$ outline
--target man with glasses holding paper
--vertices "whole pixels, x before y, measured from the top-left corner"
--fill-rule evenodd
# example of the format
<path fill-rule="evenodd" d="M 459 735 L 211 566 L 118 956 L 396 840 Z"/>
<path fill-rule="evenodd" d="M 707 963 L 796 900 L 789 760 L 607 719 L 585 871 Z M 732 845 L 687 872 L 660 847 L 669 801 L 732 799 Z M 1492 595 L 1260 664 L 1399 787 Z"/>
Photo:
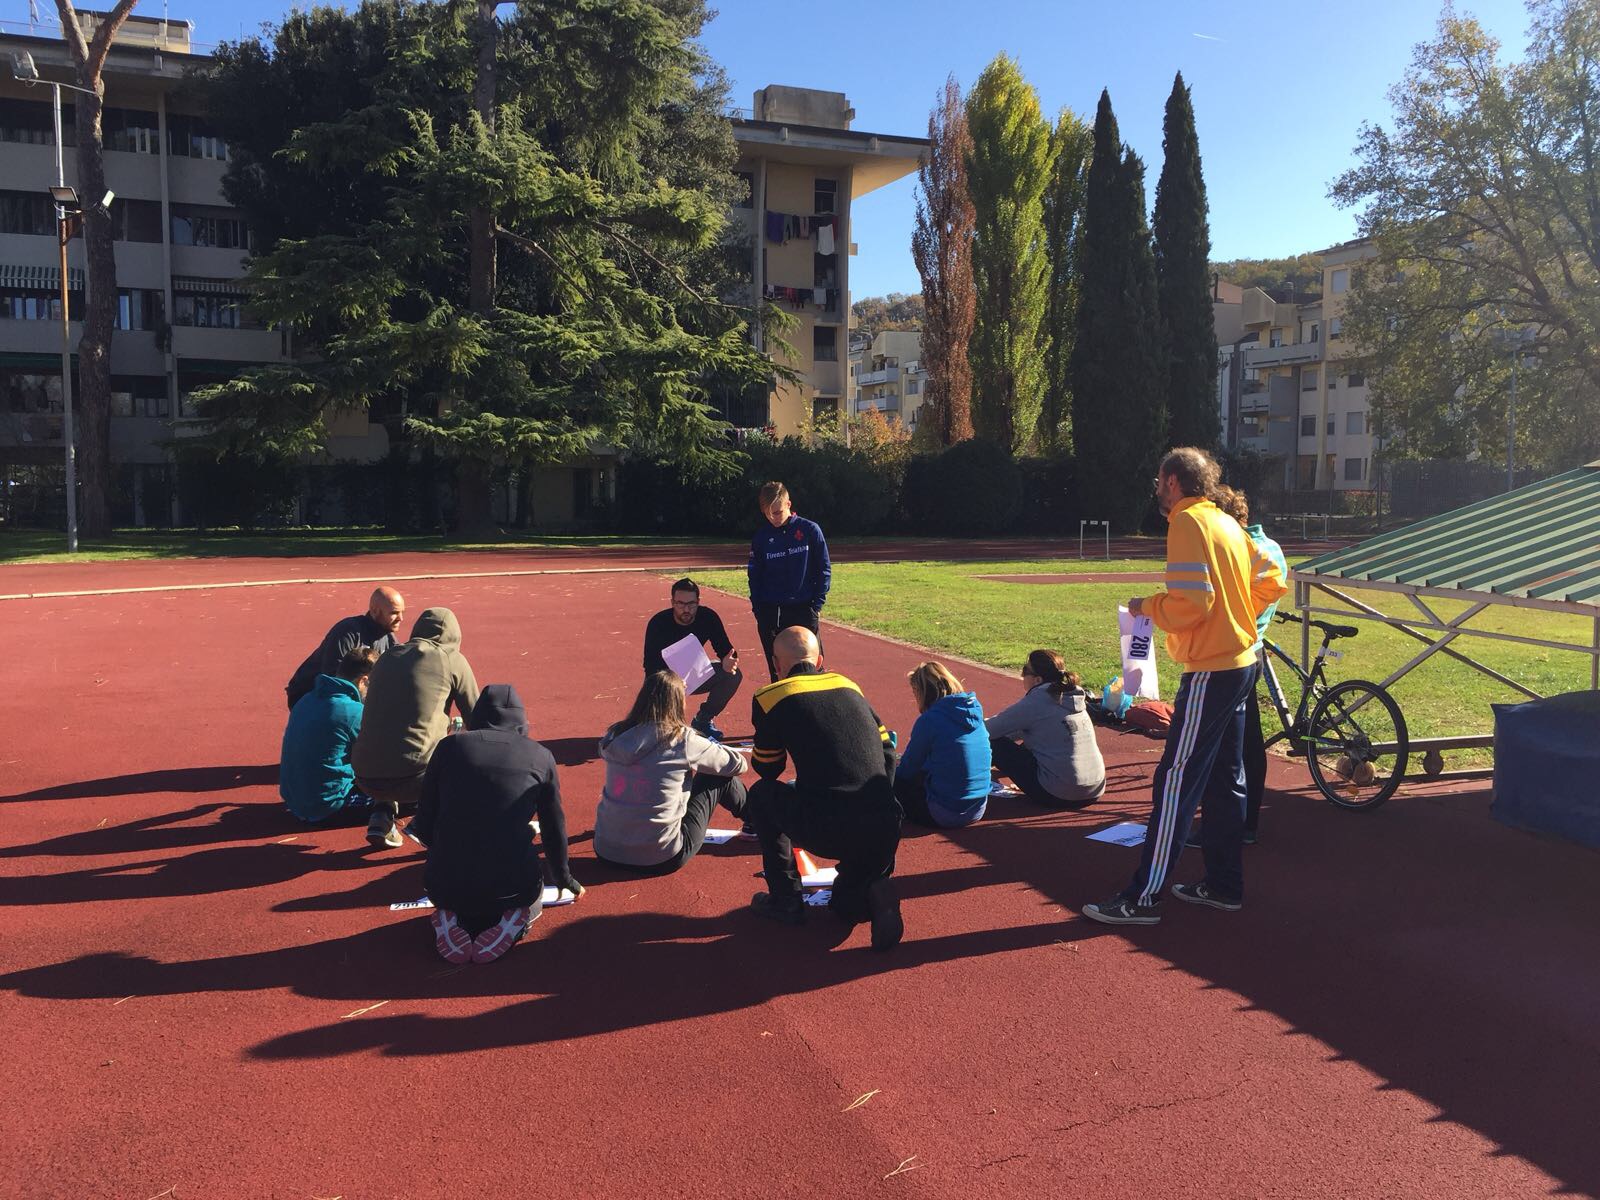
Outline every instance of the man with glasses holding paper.
<path fill-rule="evenodd" d="M 645 675 L 668 669 L 683 678 L 688 694 L 706 696 L 691 726 L 703 736 L 719 742 L 725 737 L 714 721 L 736 694 L 741 681 L 737 654 L 717 612 L 700 604 L 699 586 L 690 578 L 684 577 L 671 586 L 671 607 L 654 615 L 647 624 L 644 641 L 643 666 Z M 708 642 L 719 661 L 711 662 L 704 648 Z"/>

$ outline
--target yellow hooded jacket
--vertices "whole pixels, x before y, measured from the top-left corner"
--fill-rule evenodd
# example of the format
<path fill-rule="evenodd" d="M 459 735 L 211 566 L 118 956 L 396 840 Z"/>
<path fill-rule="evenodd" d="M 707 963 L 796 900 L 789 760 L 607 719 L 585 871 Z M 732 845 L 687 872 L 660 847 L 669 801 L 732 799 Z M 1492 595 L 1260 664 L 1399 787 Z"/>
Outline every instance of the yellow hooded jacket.
<path fill-rule="evenodd" d="M 1247 666 L 1254 662 L 1258 614 L 1288 591 L 1284 570 L 1258 551 L 1242 527 L 1207 498 L 1187 497 L 1170 510 L 1164 592 L 1145 598 L 1142 608 L 1167 635 L 1167 652 L 1186 671 L 1221 671 Z"/>

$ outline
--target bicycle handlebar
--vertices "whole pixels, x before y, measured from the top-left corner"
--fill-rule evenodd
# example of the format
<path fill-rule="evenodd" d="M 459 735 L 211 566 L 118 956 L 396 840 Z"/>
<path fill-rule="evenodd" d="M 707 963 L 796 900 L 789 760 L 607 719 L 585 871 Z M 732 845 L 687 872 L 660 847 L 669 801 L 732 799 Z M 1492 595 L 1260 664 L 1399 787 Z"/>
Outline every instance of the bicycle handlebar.
<path fill-rule="evenodd" d="M 1334 624 L 1314 619 L 1304 622 L 1324 632 L 1331 639 L 1357 636 L 1360 630 L 1356 627 Z M 1302 619 L 1294 614 L 1286 612 L 1278 612 L 1277 619 L 1282 622 L 1302 623 Z"/>

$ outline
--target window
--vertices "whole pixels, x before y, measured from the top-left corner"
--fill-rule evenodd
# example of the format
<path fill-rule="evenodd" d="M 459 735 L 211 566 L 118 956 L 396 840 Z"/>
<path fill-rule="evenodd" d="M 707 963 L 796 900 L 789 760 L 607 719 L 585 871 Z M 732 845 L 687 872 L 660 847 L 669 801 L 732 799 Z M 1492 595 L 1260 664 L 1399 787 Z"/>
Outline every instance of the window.
<path fill-rule="evenodd" d="M 735 208 L 749 209 L 753 207 L 754 178 L 753 172 L 740 171 L 735 173 L 740 190 L 736 192 L 737 198 L 734 205 Z"/>
<path fill-rule="evenodd" d="M 168 133 L 169 153 L 175 156 L 207 159 L 224 162 L 228 161 L 228 148 L 226 143 L 203 118 L 175 114 L 168 117 Z"/>
<path fill-rule="evenodd" d="M 1320 341 L 1320 325 L 1317 323 L 1312 323 L 1309 327 L 1309 336 L 1307 340 L 1311 343 L 1316 343 Z"/>
<path fill-rule="evenodd" d="M 1328 328 L 1328 336 L 1330 341 L 1342 338 L 1342 318 L 1338 317 L 1333 317 L 1329 319 Z"/>
<path fill-rule="evenodd" d="M 14 99 L 0 99 L 0 141 L 25 144 L 54 145 L 53 111 L 51 103 Z M 64 104 L 62 110 L 63 144 L 68 147 L 76 146 L 75 125 L 75 111 L 72 105 Z"/>
<path fill-rule="evenodd" d="M 163 292 L 153 289 L 118 289 L 118 308 L 114 327 L 123 330 L 155 330 L 162 321 Z"/>
<path fill-rule="evenodd" d="M 51 289 L 0 288 L 0 320 L 46 320 L 60 322 L 60 292 Z M 71 291 L 69 295 L 69 312 L 72 320 L 82 320 L 83 295 L 81 291 Z"/>
<path fill-rule="evenodd" d="M 1346 414 L 1346 433 L 1352 435 L 1361 435 L 1367 433 L 1366 412 L 1362 411 L 1351 411 Z"/>
<path fill-rule="evenodd" d="M 1330 281 L 1330 290 L 1332 294 L 1340 294 L 1348 291 L 1349 281 L 1349 270 L 1345 268 L 1332 270 Z"/>
<path fill-rule="evenodd" d="M 114 240 L 155 243 L 161 241 L 161 207 L 158 201 L 128 200 L 119 198 L 113 201 L 111 213 Z"/>
<path fill-rule="evenodd" d="M 908 396 L 920 394 L 920 381 L 914 378 L 907 380 L 905 391 Z"/>
<path fill-rule="evenodd" d="M 1347 377 L 1347 386 L 1352 388 L 1365 386 L 1364 373 L 1358 372 L 1352 372 Z"/>
<path fill-rule="evenodd" d="M 52 203 L 48 192 L 0 191 L 0 233 L 55 236 L 56 224 Z"/>
<path fill-rule="evenodd" d="M 102 115 L 102 131 L 103 143 L 106 150 L 148 154 L 157 154 L 159 150 L 159 125 L 156 113 L 129 109 L 105 108 Z"/>
<path fill-rule="evenodd" d="M 59 373 L 53 374 L 34 374 L 12 373 L 0 374 L 0 412 L 24 414 L 49 414 L 62 412 L 61 379 Z"/>
<path fill-rule="evenodd" d="M 814 213 L 836 213 L 837 193 L 838 185 L 836 180 L 832 179 L 816 178 L 814 182 Z"/>
<path fill-rule="evenodd" d="M 814 398 L 813 403 L 813 423 L 819 425 L 835 421 L 839 414 L 839 400 L 835 398 Z"/>
<path fill-rule="evenodd" d="M 1302 391 L 1313 391 L 1317 390 L 1319 382 L 1319 371 L 1314 368 L 1303 370 L 1302 377 Z"/>
<path fill-rule="evenodd" d="M 1283 335 L 1284 331 L 1281 329 L 1271 329 L 1269 336 L 1269 348 L 1279 348 L 1283 346 Z"/>
<path fill-rule="evenodd" d="M 165 378 L 159 377 L 128 376 L 112 376 L 111 415 L 122 417 L 153 417 L 164 418 L 169 415 L 169 403 Z"/>
<path fill-rule="evenodd" d="M 249 329 L 264 328 L 261 324 L 247 315 L 244 310 L 245 297 L 235 294 L 207 293 L 174 291 L 173 325 L 204 328 Z"/>
<path fill-rule="evenodd" d="M 833 288 L 838 286 L 838 254 L 826 255 L 814 254 L 814 270 L 813 287 L 820 288 Z"/>
<path fill-rule="evenodd" d="M 1316 417 L 1313 415 L 1301 417 L 1300 430 L 1301 437 L 1314 437 L 1316 433 Z"/>
<path fill-rule="evenodd" d="M 1344 479 L 1348 482 L 1361 482 L 1366 476 L 1366 460 L 1361 458 L 1345 458 L 1344 463 Z"/>
<path fill-rule="evenodd" d="M 813 330 L 813 361 L 824 362 L 837 361 L 837 329 L 831 326 L 816 326 Z"/>
<path fill-rule="evenodd" d="M 1327 378 L 1327 387 L 1330 391 L 1338 389 L 1338 376 L 1330 372 Z"/>
<path fill-rule="evenodd" d="M 174 244 L 201 247 L 253 249 L 253 238 L 246 223 L 240 218 L 175 211 L 172 217 L 172 240 Z"/>
<path fill-rule="evenodd" d="M 1327 434 L 1332 438 L 1336 433 L 1337 420 L 1335 416 L 1329 415 L 1327 422 Z"/>

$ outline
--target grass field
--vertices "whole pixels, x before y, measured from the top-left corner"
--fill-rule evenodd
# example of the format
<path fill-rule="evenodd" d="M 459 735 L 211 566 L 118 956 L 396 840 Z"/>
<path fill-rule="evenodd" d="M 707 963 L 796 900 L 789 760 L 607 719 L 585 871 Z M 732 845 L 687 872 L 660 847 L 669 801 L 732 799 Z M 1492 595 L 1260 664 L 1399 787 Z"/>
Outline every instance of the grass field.
<path fill-rule="evenodd" d="M 1160 571 L 1159 560 L 1071 561 L 919 562 L 882 565 L 837 565 L 825 614 L 828 618 L 1012 671 L 1034 647 L 1056 648 L 1090 688 L 1098 688 L 1120 670 L 1115 607 L 1133 595 L 1145 595 L 1157 585 L 1104 583 L 1018 584 L 975 578 L 984 574 L 1059 574 Z M 1491 702 L 1516 702 L 1524 697 L 1465 665 L 1437 655 L 1392 687 L 1413 737 L 1492 732 Z M 1589 658 L 1584 654 L 1462 636 L 1453 647 L 1546 696 L 1590 686 Z M 1345 657 L 1330 664 L 1329 679 L 1360 678 L 1378 682 L 1421 650 L 1423 644 L 1374 621 L 1348 621 L 1361 629 L 1358 638 L 1337 642 Z M 1590 644 L 1593 622 L 1563 614 L 1497 607 L 1475 617 L 1472 627 L 1522 636 Z M 1416 613 L 1401 596 L 1351 589 L 1355 597 L 1389 614 Z M 698 575 L 701 582 L 744 597 L 746 586 L 742 570 Z M 1179 674 L 1162 649 L 1158 654 L 1163 695 L 1170 699 Z M 1276 623 L 1268 636 L 1293 653 L 1298 647 L 1298 627 Z M 1485 754 L 1463 751 L 1446 755 L 1451 767 L 1483 762 Z M 1441 601 L 1431 605 L 1446 620 L 1462 610 L 1461 604 Z"/>
<path fill-rule="evenodd" d="M 389 534 L 378 528 L 309 528 L 256 534 L 230 530 L 201 532 L 191 529 L 168 530 L 148 529 L 118 531 L 106 539 L 81 539 L 78 553 L 68 555 L 64 548 L 65 535 L 58 531 L 12 530 L 0 532 L 0 563 L 88 562 L 201 557 L 337 557 L 386 552 L 443 552 L 552 547 L 572 549 L 713 542 L 717 539 L 687 537 L 670 539 L 611 535 L 575 536 L 506 536 L 491 540 L 457 540 L 437 535 Z"/>

